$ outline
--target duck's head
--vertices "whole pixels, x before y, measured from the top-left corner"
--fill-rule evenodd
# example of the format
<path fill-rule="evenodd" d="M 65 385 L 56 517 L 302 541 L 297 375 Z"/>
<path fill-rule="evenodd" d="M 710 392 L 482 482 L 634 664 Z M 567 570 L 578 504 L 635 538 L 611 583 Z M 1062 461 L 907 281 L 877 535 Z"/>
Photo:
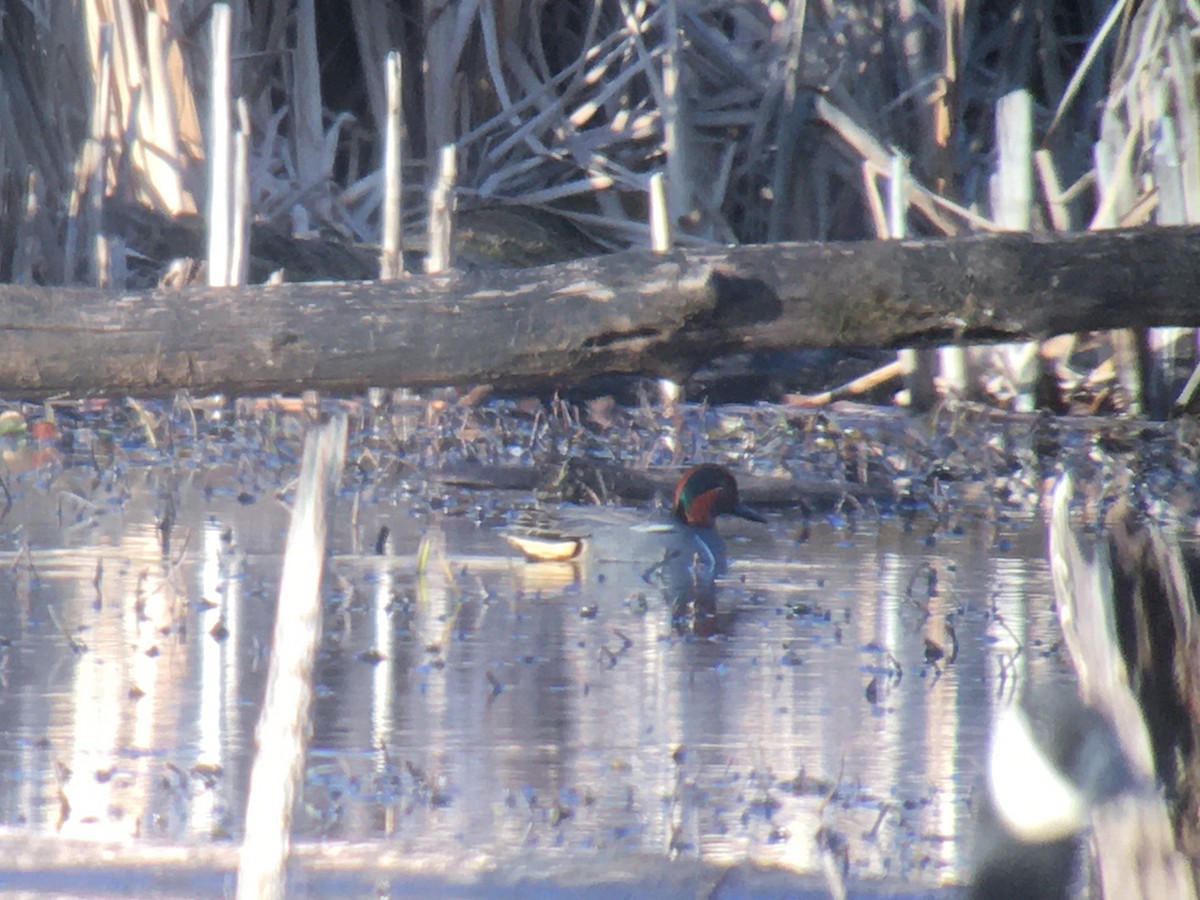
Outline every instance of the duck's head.
<path fill-rule="evenodd" d="M 723 466 L 712 464 L 702 464 L 690 468 L 681 475 L 675 490 L 672 513 L 677 520 L 692 527 L 712 528 L 718 515 L 733 515 L 753 521 L 763 523 L 767 520 L 756 511 L 740 502 L 737 482 L 731 472 Z"/>

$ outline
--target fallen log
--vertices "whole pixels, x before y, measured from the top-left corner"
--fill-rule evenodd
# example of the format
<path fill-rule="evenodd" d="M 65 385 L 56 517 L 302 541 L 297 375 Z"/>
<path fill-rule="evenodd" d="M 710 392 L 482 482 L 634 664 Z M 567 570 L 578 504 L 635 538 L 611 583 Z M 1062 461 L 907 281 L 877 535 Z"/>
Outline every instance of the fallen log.
<path fill-rule="evenodd" d="M 358 391 L 369 385 L 411 387 L 489 382 L 503 389 L 561 388 L 602 373 L 633 373 L 680 378 L 725 352 L 813 347 L 893 347 L 1029 339 L 1076 331 L 1151 325 L 1200 326 L 1200 226 L 1048 235 L 1004 234 L 942 240 L 745 246 L 659 255 L 629 252 L 522 270 L 485 270 L 388 282 L 313 283 L 214 289 L 160 289 L 141 293 L 0 285 L 0 392 L 216 390 L 244 392 L 291 391 L 303 387 Z"/>

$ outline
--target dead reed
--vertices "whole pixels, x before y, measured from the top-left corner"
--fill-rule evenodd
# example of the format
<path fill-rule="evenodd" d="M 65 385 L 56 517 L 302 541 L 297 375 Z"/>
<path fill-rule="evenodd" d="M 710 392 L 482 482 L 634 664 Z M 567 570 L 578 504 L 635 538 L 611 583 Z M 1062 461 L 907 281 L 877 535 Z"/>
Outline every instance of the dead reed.
<path fill-rule="evenodd" d="M 442 146 L 457 147 L 457 208 L 522 207 L 549 213 L 600 249 L 650 245 L 646 192 L 652 175 L 665 173 L 673 242 L 698 244 L 889 237 L 886 196 L 912 236 L 1004 229 L 1065 230 L 1200 219 L 1200 109 L 1196 93 L 1198 8 L 1164 2 L 1095 4 L 839 3 L 769 0 L 610 0 L 496 4 L 485 0 L 435 2 L 231 0 L 231 99 L 242 101 L 249 120 L 243 189 L 254 221 L 358 243 L 382 242 L 390 52 L 399 53 L 403 107 L 403 233 L 426 233 L 426 201 Z M 190 0 L 26 0 L 8 5 L 1 20 L 7 55 L 0 82 L 0 279 L 57 284 L 88 280 L 119 283 L 126 261 L 156 256 L 156 249 L 125 233 L 110 247 L 101 207 L 113 204 L 181 217 L 206 207 L 213 105 L 210 92 L 211 4 Z"/>

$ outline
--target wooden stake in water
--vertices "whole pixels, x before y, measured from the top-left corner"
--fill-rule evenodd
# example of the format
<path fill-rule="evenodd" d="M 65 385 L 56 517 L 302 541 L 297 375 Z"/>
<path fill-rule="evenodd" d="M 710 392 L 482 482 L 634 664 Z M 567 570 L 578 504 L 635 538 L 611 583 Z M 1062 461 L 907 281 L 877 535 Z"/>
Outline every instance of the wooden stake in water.
<path fill-rule="evenodd" d="M 447 145 L 441 148 L 437 178 L 430 196 L 428 254 L 425 269 L 428 274 L 436 274 L 448 270 L 452 264 L 453 215 L 455 208 L 455 190 L 457 178 L 457 151 L 455 145 Z"/>
<path fill-rule="evenodd" d="M 219 3 L 212 6 L 209 141 L 209 174 L 207 267 L 209 286 L 226 286 L 230 285 L 231 171 L 231 17 L 229 4 Z"/>
<path fill-rule="evenodd" d="M 314 663 L 321 632 L 320 587 L 325 554 L 328 513 L 343 469 L 347 429 L 346 416 L 339 415 L 311 430 L 306 439 L 300 477 L 287 538 L 265 700 L 257 730 L 258 749 L 251 774 L 244 839 L 238 876 L 237 895 L 240 900 L 283 897 L 292 818 L 297 795 L 303 780 Z"/>
<path fill-rule="evenodd" d="M 402 73 L 400 52 L 393 50 L 386 56 L 386 75 L 387 111 L 384 162 L 384 192 L 381 265 L 380 278 L 385 281 L 403 277 L 402 186 L 403 144 L 402 115 Z"/>

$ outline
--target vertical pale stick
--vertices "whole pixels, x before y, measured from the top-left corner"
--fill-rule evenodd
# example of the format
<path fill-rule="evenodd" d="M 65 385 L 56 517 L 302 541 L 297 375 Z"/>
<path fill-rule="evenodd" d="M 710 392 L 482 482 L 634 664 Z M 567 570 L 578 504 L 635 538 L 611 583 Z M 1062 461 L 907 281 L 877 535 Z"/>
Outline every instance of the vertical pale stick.
<path fill-rule="evenodd" d="M 113 53 L 113 29 L 110 23 L 101 26 L 100 39 L 100 76 L 93 108 L 90 172 L 88 218 L 87 232 L 92 239 L 91 268 L 91 279 L 94 284 L 103 286 L 108 284 L 109 248 L 103 232 L 103 207 L 105 198 L 107 178 L 107 136 Z"/>
<path fill-rule="evenodd" d="M 147 11 L 145 24 L 153 127 L 153 146 L 147 156 L 147 174 L 151 178 L 154 190 L 170 214 L 174 215 L 184 211 L 184 204 L 177 131 L 178 125 L 173 102 L 172 87 L 167 74 L 167 53 L 163 38 L 163 25 L 157 12 L 152 9 Z"/>
<path fill-rule="evenodd" d="M 69 196 L 67 225 L 64 240 L 64 277 L 69 284 L 75 280 L 79 265 L 80 230 L 82 226 L 84 240 L 98 228 L 98 209 L 93 209 L 90 200 L 91 189 L 95 186 L 96 168 L 102 165 L 105 132 L 107 128 L 108 106 L 111 84 L 113 29 L 112 23 L 101 23 L 97 37 L 97 51 L 94 84 L 89 127 L 89 138 L 84 142 L 74 168 L 74 182 Z M 94 276 L 96 270 L 93 255 L 89 254 L 89 275 Z M 89 199 L 89 206 L 85 211 L 82 205 L 85 199 Z M 103 190 L 103 179 L 99 186 Z"/>
<path fill-rule="evenodd" d="M 1171 106 L 1171 87 L 1165 83 L 1158 86 L 1152 97 L 1155 126 L 1151 128 L 1152 146 L 1152 172 L 1159 199 L 1155 220 L 1158 225 L 1180 225 L 1188 223 L 1188 207 L 1195 208 L 1200 200 L 1200 196 L 1191 196 L 1187 184 L 1195 179 L 1186 177 L 1195 166 L 1184 165 L 1183 160 L 1194 158 L 1195 144 L 1179 134 Z M 1173 394 L 1178 391 L 1181 372 L 1194 367 L 1196 354 L 1196 334 L 1195 330 L 1176 327 L 1147 328 L 1143 339 L 1147 348 L 1143 381 L 1147 411 L 1154 419 L 1165 418 L 1172 410 Z"/>
<path fill-rule="evenodd" d="M 317 44 L 317 30 L 314 0 L 298 0 L 294 3 L 295 47 L 291 55 L 293 82 L 293 91 L 289 100 L 291 105 L 298 178 L 302 189 L 320 183 L 333 175 L 326 169 L 325 136 L 322 119 L 322 97 L 320 77 L 320 61 Z"/>
<path fill-rule="evenodd" d="M 906 349 L 898 351 L 897 358 L 905 374 L 910 408 L 927 409 L 932 405 L 935 391 L 933 386 L 934 366 L 932 351 L 924 349 Z M 891 156 L 887 200 L 888 237 L 894 241 L 907 238 L 907 184 L 909 163 L 907 157 L 897 152 Z"/>
<path fill-rule="evenodd" d="M 37 170 L 32 168 L 27 172 L 24 213 L 18 225 L 12 264 L 11 283 L 26 285 L 33 284 L 33 275 L 34 261 L 40 250 L 35 230 L 37 217 L 42 206 L 41 199 L 41 189 Z"/>
<path fill-rule="evenodd" d="M 236 888 L 238 900 L 273 900 L 285 897 L 285 878 L 293 811 L 303 780 L 315 658 L 321 632 L 321 585 L 330 507 L 342 474 L 346 445 L 347 423 L 343 414 L 313 428 L 307 435 L 298 487 L 290 523 L 281 580 L 265 700 L 256 733 L 258 746 L 250 781 L 244 839 Z"/>
<path fill-rule="evenodd" d="M 649 205 L 649 221 L 651 237 L 651 248 L 654 253 L 662 254 L 669 252 L 671 246 L 670 219 L 668 211 L 667 186 L 662 172 L 657 172 L 650 176 L 648 193 Z M 667 413 L 673 416 L 678 402 L 682 396 L 682 389 L 680 384 L 668 378 L 659 378 L 658 383 L 660 397 Z"/>
<path fill-rule="evenodd" d="M 656 172 L 649 178 L 649 222 L 651 238 L 651 250 L 656 253 L 665 253 L 669 251 L 671 244 L 670 224 L 668 210 L 667 194 L 664 176 L 662 172 Z"/>
<path fill-rule="evenodd" d="M 807 104 L 801 101 L 799 89 L 799 75 L 802 62 L 801 56 L 807 12 L 807 0 L 789 0 L 785 24 L 787 35 L 784 59 L 782 104 L 777 118 L 778 136 L 776 140 L 777 149 L 771 180 L 772 202 L 768 213 L 767 242 L 777 242 L 796 235 L 794 224 L 790 221 L 798 205 L 795 186 L 797 175 L 796 159 L 808 115 Z M 714 201 L 714 209 L 720 206 Z"/>
<path fill-rule="evenodd" d="M 402 118 L 402 73 L 400 52 L 393 50 L 386 57 L 386 100 L 387 109 L 384 161 L 384 190 L 381 267 L 380 278 L 385 281 L 403 277 L 402 188 L 403 141 Z"/>
<path fill-rule="evenodd" d="M 1016 90 L 1000 98 L 996 107 L 996 129 L 997 167 L 990 184 L 993 218 L 1003 229 L 1028 232 L 1031 225 L 1034 180 L 1033 155 L 1032 98 L 1027 90 Z M 995 358 L 1001 361 L 1014 390 L 1014 410 L 1021 412 L 1033 411 L 1035 403 L 1034 393 L 1041 358 L 1038 345 L 1034 342 L 1000 345 L 994 348 Z"/>
<path fill-rule="evenodd" d="M 669 190 L 668 219 L 677 223 L 691 212 L 692 199 L 688 175 L 686 133 L 679 89 L 682 63 L 682 49 L 679 34 L 678 12 L 675 0 L 667 0 L 665 7 L 666 17 L 662 62 L 662 98 L 663 144 L 669 178 L 666 186 Z"/>
<path fill-rule="evenodd" d="M 907 203 L 909 162 L 906 156 L 897 152 L 890 158 L 890 169 L 888 199 L 888 217 L 889 237 L 895 240 L 907 238 Z"/>
<path fill-rule="evenodd" d="M 212 6 L 209 147 L 208 247 L 207 252 L 208 282 L 210 286 L 229 286 L 230 279 L 231 186 L 230 182 L 231 132 L 230 86 L 231 82 L 231 18 L 229 4 L 219 3 Z"/>
<path fill-rule="evenodd" d="M 245 99 L 240 97 L 236 101 L 238 124 L 234 137 L 233 185 L 233 199 L 229 277 L 229 285 L 241 285 L 247 283 L 249 260 L 250 187 L 249 166 L 250 138 L 252 129 L 249 107 Z"/>
<path fill-rule="evenodd" d="M 424 270 L 429 274 L 437 274 L 448 270 L 452 264 L 453 213 L 455 206 L 455 188 L 457 177 L 457 148 L 451 144 L 442 147 L 436 181 L 430 196 L 428 254 Z"/>

